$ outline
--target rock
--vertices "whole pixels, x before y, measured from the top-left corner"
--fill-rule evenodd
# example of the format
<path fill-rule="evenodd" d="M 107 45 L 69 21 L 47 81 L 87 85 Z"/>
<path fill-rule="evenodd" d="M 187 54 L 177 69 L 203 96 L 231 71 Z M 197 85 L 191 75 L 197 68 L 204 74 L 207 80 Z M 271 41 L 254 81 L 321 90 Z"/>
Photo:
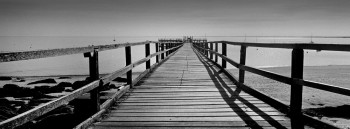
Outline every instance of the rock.
<path fill-rule="evenodd" d="M 35 125 L 34 126 L 35 129 L 41 129 L 56 128 L 54 129 L 73 128 L 76 124 L 74 115 L 74 107 L 69 105 L 63 105 L 44 115 L 36 119 L 37 121 Z"/>
<path fill-rule="evenodd" d="M 67 88 L 63 91 L 68 92 L 70 92 L 75 91 L 71 88 Z"/>
<path fill-rule="evenodd" d="M 66 86 L 68 85 L 66 84 L 70 84 L 70 86 L 73 84 L 69 83 L 65 84 L 63 83 L 64 82 L 58 84 L 58 85 L 50 87 L 50 93 L 54 93 L 63 92 L 64 91 Z"/>
<path fill-rule="evenodd" d="M 21 113 L 26 112 L 27 111 L 33 108 L 28 105 L 24 104 L 18 109 L 18 111 L 16 112 Z"/>
<path fill-rule="evenodd" d="M 72 83 L 68 82 L 62 82 L 60 83 L 56 86 L 63 87 L 72 87 L 74 85 Z"/>
<path fill-rule="evenodd" d="M 101 86 L 99 90 L 101 91 L 105 91 L 111 89 L 110 84 L 111 83 L 109 83 L 105 84 L 102 88 Z"/>
<path fill-rule="evenodd" d="M 127 79 L 125 78 L 118 77 L 112 81 L 123 82 L 127 82 Z"/>
<path fill-rule="evenodd" d="M 0 106 L 0 115 L 4 117 L 9 118 L 14 116 L 18 114 L 17 113 L 16 110 L 10 108 L 6 106 Z"/>
<path fill-rule="evenodd" d="M 19 86 L 15 84 L 5 84 L 3 87 L 4 90 L 7 90 L 11 91 L 20 89 L 20 86 Z"/>
<path fill-rule="evenodd" d="M 0 88 L 0 97 L 6 97 L 7 95 L 6 91 L 2 88 Z M 0 101 L 0 103 L 1 103 L 1 102 Z"/>
<path fill-rule="evenodd" d="M 47 85 L 43 86 L 35 86 L 34 89 L 35 91 L 43 93 L 50 93 L 50 86 L 45 86 Z"/>
<path fill-rule="evenodd" d="M 25 79 L 24 78 L 20 78 L 18 77 L 11 80 L 14 82 L 25 82 Z"/>
<path fill-rule="evenodd" d="M 12 80 L 12 78 L 11 77 L 1 76 L 0 77 L 0 81 L 5 81 Z"/>
<path fill-rule="evenodd" d="M 0 98 L 0 106 L 10 106 L 10 101 L 6 98 Z"/>
<path fill-rule="evenodd" d="M 57 79 L 71 79 L 71 77 L 60 77 Z"/>
<path fill-rule="evenodd" d="M 21 87 L 15 84 L 5 84 L 2 89 L 4 91 L 1 91 L 5 94 L 1 95 L 6 97 L 9 96 L 13 97 L 18 95 L 22 89 Z"/>
<path fill-rule="evenodd" d="M 90 78 L 92 77 L 86 77 L 85 81 L 91 82 L 94 81 Z"/>
<path fill-rule="evenodd" d="M 33 99 L 37 99 L 50 98 L 56 98 L 56 97 L 44 94 L 40 92 L 35 92 L 35 94 L 33 94 Z"/>
<path fill-rule="evenodd" d="M 121 87 L 119 86 L 114 85 L 116 84 L 111 84 L 110 87 L 112 89 L 117 89 Z"/>
<path fill-rule="evenodd" d="M 50 78 L 48 79 L 46 79 L 33 82 L 28 83 L 27 85 L 37 84 L 44 83 L 57 83 L 54 79 Z"/>
<path fill-rule="evenodd" d="M 90 82 L 86 81 L 76 81 L 75 83 L 74 81 L 72 88 L 75 90 L 80 88 L 88 84 Z"/>
<path fill-rule="evenodd" d="M 54 114 L 46 117 L 40 120 L 35 123 L 32 128 L 39 129 L 63 129 L 74 128 L 75 124 L 74 119 L 75 118 L 73 114 L 66 113 L 63 113 L 59 114 Z"/>
<path fill-rule="evenodd" d="M 34 91 L 30 88 L 26 87 L 21 87 L 17 85 L 13 84 L 5 84 L 1 90 L 0 88 L 1 97 L 27 97 L 32 96 Z"/>

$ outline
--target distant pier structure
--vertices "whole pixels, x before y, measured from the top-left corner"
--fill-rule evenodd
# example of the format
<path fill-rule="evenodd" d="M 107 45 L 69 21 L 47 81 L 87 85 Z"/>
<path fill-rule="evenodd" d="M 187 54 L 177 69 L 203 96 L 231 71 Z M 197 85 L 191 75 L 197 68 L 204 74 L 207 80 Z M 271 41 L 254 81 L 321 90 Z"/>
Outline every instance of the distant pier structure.
<path fill-rule="evenodd" d="M 183 36 L 183 38 L 182 39 L 178 38 L 162 38 L 157 40 L 160 42 L 166 42 L 181 43 L 202 43 L 207 42 L 207 39 L 205 38 L 193 38 L 193 36 Z"/>

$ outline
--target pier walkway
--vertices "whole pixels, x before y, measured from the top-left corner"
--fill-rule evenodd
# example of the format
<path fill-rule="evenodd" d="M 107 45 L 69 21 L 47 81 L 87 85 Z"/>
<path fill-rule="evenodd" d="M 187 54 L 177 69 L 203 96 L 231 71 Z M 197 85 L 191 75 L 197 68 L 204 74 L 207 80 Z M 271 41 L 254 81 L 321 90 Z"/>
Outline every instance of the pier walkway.
<path fill-rule="evenodd" d="M 185 43 L 182 48 L 165 62 L 145 77 L 132 89 L 117 101 L 115 105 L 111 107 L 109 113 L 88 128 L 95 129 L 124 128 L 219 128 L 291 128 L 290 119 L 284 114 L 257 98 L 240 90 L 215 64 L 202 55 L 189 43 Z"/>

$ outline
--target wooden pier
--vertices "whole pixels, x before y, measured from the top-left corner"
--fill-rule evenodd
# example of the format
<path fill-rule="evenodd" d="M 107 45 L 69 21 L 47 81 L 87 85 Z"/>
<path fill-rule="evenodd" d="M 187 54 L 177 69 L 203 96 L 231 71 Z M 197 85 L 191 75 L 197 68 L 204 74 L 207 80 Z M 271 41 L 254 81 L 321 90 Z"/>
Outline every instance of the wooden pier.
<path fill-rule="evenodd" d="M 68 94 L 0 122 L 0 129 L 4 129 L 20 127 L 37 120 L 44 115 L 62 106 L 69 105 L 72 100 L 77 100 L 84 96 L 89 102 L 85 107 L 93 110 L 81 113 L 87 114 L 73 129 L 142 128 L 243 128 L 291 128 L 295 129 L 310 128 L 338 129 L 333 125 L 316 119 L 302 112 L 302 99 L 303 87 L 309 87 L 342 95 L 350 96 L 350 89 L 303 79 L 304 50 L 329 51 L 350 51 L 350 45 L 342 44 L 316 44 L 258 43 L 219 41 L 208 41 L 204 39 L 193 39 L 193 37 L 185 37 L 181 39 L 161 39 L 157 41 L 150 41 L 131 43 L 125 43 L 84 47 L 4 53 L 0 53 L 0 62 L 7 62 L 83 53 L 89 61 L 90 78 L 86 85 Z M 292 73 L 290 77 L 245 65 L 246 54 L 248 47 L 291 49 L 291 69 Z M 253 88 L 245 83 L 245 72 L 250 72 L 291 86 L 290 104 L 288 105 Z M 100 78 L 98 52 L 119 48 L 125 48 L 125 62 L 126 66 Z M 140 45 L 145 45 L 145 58 L 132 63 L 131 47 Z M 124 75 L 126 74 L 126 84 L 119 89 L 113 89 L 109 91 L 100 91 L 115 79 Z M 227 44 L 240 47 L 239 62 L 234 61 L 227 56 Z M 136 78 L 132 78 L 132 69 L 144 63 L 147 69 Z M 233 76 L 226 68 L 227 63 L 239 69 L 238 77 Z M 155 48 L 155 52 L 151 54 L 150 49 L 152 44 Z M 150 64 L 152 58 L 155 58 L 155 64 Z M 58 121 L 57 127 L 63 124 Z"/>
<path fill-rule="evenodd" d="M 154 71 L 144 78 L 123 98 L 117 101 L 116 105 L 112 107 L 109 114 L 104 118 L 98 122 L 94 123 L 91 128 L 96 129 L 127 128 L 216 128 L 268 128 L 272 127 L 277 128 L 290 128 L 290 119 L 284 114 L 260 100 L 240 90 L 224 73 L 220 72 L 220 68 L 216 66 L 206 58 L 191 48 L 191 44 L 185 44 L 176 54 L 171 57 L 163 64 Z"/>

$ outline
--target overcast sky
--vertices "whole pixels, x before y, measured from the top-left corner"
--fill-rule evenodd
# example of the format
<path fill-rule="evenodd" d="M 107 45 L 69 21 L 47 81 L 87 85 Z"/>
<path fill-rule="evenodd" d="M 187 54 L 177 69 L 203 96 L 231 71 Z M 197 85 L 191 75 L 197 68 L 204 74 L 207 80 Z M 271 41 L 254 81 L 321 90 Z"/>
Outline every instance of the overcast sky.
<path fill-rule="evenodd" d="M 350 36 L 350 0 L 0 0 L 0 36 L 109 36 L 113 35 L 120 36 L 156 36 L 209 35 L 268 35 L 272 36 L 281 35 L 320 35 L 337 36 L 341 35 Z"/>

